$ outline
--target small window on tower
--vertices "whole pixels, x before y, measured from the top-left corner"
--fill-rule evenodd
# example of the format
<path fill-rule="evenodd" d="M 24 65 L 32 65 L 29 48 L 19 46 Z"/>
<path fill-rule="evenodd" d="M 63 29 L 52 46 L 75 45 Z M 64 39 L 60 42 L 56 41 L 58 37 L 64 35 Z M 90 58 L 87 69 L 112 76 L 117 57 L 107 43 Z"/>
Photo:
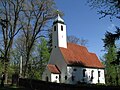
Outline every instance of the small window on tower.
<path fill-rule="evenodd" d="M 56 26 L 54 26 L 54 31 L 56 31 Z"/>
<path fill-rule="evenodd" d="M 61 31 L 63 31 L 63 26 L 61 24 Z"/>

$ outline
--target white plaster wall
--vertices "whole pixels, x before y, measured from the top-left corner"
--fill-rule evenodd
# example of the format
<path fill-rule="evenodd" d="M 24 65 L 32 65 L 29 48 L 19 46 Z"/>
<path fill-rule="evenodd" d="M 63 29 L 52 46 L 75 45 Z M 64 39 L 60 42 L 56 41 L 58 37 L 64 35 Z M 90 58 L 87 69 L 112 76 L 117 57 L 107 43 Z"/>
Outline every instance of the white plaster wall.
<path fill-rule="evenodd" d="M 58 39 L 59 47 L 62 47 L 67 48 L 67 44 L 66 33 L 66 25 L 63 24 L 58 24 Z M 63 26 L 63 31 L 61 31 L 61 25 Z"/>
<path fill-rule="evenodd" d="M 86 68 L 87 78 L 88 83 L 94 84 L 98 83 L 98 69 L 88 68 Z M 92 76 L 91 75 L 92 69 L 94 71 L 93 74 L 93 79 L 94 80 L 90 81 Z"/>
<path fill-rule="evenodd" d="M 75 84 L 79 82 L 83 82 L 94 84 L 98 83 L 98 76 L 98 71 L 100 71 L 100 77 L 99 78 L 100 82 L 99 83 L 101 83 L 105 84 L 104 70 L 105 69 L 99 69 L 89 68 L 75 67 L 68 66 L 67 69 L 67 73 L 68 77 L 67 81 L 68 79 L 67 83 Z M 94 71 L 93 74 L 93 79 L 91 83 L 91 73 L 92 69 Z M 85 76 L 86 77 L 83 77 L 83 69 L 86 69 Z M 75 76 L 74 81 L 72 81 L 71 77 L 73 76 L 71 75 Z M 73 70 L 76 69 L 76 71 Z M 84 81 L 83 80 L 84 78 Z"/>
<path fill-rule="evenodd" d="M 59 74 L 51 74 L 51 82 L 54 82 L 59 83 Z M 56 79 L 56 77 L 57 77 L 57 78 Z"/>
<path fill-rule="evenodd" d="M 59 68 L 61 72 L 60 76 L 61 74 L 61 77 L 60 82 L 63 83 L 65 82 L 65 75 L 67 75 L 66 69 L 67 71 L 67 65 L 62 54 L 61 53 L 60 49 L 56 47 L 57 48 L 53 48 L 53 50 L 52 50 L 50 58 L 48 63 L 51 64 L 57 65 L 58 69 Z"/>

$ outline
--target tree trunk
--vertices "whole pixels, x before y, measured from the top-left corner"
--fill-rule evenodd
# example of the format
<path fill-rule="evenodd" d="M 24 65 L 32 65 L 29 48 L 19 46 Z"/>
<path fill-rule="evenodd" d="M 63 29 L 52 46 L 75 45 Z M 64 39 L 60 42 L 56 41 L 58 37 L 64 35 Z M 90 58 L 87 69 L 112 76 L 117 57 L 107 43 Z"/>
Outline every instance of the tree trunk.
<path fill-rule="evenodd" d="M 23 77 L 26 77 L 26 75 L 28 68 L 28 64 L 30 53 L 31 52 L 27 52 L 27 55 L 25 65 L 24 70 Z"/>
<path fill-rule="evenodd" d="M 5 84 L 9 83 L 7 82 L 8 80 L 8 62 L 6 61 L 5 60 L 4 67 L 5 79 Z"/>

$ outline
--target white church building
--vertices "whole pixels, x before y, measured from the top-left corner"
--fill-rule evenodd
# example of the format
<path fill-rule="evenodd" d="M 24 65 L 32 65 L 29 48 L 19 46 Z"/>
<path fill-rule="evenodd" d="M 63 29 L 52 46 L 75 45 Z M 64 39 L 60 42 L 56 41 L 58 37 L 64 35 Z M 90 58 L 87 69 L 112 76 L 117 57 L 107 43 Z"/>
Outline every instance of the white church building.
<path fill-rule="evenodd" d="M 75 84 L 80 83 L 84 83 L 95 84 L 100 83 L 105 84 L 105 80 L 104 67 L 96 55 L 96 54 L 89 52 L 86 47 L 71 43 L 67 43 L 66 26 L 63 19 L 58 15 L 54 21 L 53 23 L 52 38 L 52 43 L 53 47 L 49 61 L 47 66 L 46 67 L 45 71 L 43 72 L 42 79 L 44 81 L 60 83 Z"/>

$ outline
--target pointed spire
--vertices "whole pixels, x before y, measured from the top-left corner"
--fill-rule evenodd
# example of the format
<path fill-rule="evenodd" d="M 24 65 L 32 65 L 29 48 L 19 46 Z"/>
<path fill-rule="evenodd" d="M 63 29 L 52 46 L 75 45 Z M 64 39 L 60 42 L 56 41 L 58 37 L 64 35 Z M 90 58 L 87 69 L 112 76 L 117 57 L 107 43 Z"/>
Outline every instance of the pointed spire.
<path fill-rule="evenodd" d="M 64 24 L 64 20 L 61 18 L 59 14 L 57 14 L 57 16 L 54 21 L 53 24 L 57 23 L 61 23 Z"/>
<path fill-rule="evenodd" d="M 64 22 L 64 20 L 60 17 L 59 13 L 54 21 L 55 23 L 55 21 L 59 21 Z"/>

